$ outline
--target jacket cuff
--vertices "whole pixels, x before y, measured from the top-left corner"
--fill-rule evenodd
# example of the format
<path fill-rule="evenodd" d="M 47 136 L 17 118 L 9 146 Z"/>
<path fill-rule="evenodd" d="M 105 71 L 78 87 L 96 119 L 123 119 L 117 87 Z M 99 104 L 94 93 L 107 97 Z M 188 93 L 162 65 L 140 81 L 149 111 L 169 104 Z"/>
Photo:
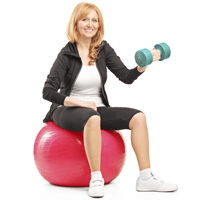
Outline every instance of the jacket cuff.
<path fill-rule="evenodd" d="M 136 69 L 138 68 L 136 67 L 132 69 L 130 69 L 130 72 L 129 77 L 131 78 L 131 82 L 132 82 L 137 79 L 140 75 L 144 73 L 146 71 L 140 72 Z"/>
<path fill-rule="evenodd" d="M 50 88 L 44 88 L 43 93 L 43 98 L 53 103 L 59 104 L 60 105 L 64 105 L 64 101 L 67 96 L 67 95 L 62 94 L 55 91 Z"/>
<path fill-rule="evenodd" d="M 64 105 L 64 101 L 67 96 L 68 95 L 66 95 L 56 92 L 53 91 L 51 96 L 51 100 L 52 102 L 57 104 Z"/>

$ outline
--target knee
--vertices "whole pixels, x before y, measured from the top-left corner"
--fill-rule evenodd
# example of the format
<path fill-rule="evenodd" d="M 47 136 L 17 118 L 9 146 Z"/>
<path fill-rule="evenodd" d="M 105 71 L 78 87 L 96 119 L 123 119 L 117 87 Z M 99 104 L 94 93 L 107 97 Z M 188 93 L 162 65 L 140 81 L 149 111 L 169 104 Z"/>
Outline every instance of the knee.
<path fill-rule="evenodd" d="M 96 125 L 94 124 L 99 124 L 101 119 L 99 115 L 93 115 L 87 120 L 87 124 Z"/>
<path fill-rule="evenodd" d="M 142 112 L 138 112 L 140 113 L 135 114 L 130 121 L 129 126 L 130 129 L 132 129 L 132 127 L 136 124 L 141 124 L 146 123 L 146 117 L 144 113 Z"/>
<path fill-rule="evenodd" d="M 134 122 L 139 124 L 145 122 L 146 121 L 146 117 L 144 113 L 142 112 L 138 112 L 140 113 L 135 114 L 132 119 L 133 119 Z"/>

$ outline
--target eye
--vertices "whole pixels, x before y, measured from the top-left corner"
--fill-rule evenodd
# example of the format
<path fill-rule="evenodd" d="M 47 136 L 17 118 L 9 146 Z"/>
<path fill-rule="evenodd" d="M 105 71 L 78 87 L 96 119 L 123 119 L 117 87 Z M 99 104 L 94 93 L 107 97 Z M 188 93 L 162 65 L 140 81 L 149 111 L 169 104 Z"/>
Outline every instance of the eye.
<path fill-rule="evenodd" d="M 87 20 L 87 18 L 85 18 L 81 21 L 83 21 Z M 97 22 L 98 21 L 94 19 L 93 21 Z"/>

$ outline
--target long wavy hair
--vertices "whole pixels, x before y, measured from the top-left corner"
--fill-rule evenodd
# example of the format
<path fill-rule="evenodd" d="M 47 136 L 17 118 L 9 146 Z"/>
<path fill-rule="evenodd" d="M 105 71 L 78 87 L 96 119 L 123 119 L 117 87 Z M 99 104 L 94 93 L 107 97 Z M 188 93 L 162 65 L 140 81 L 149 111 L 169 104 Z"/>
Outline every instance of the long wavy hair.
<path fill-rule="evenodd" d="M 101 12 L 99 8 L 95 5 L 93 3 L 81 2 L 75 7 L 73 11 L 67 27 L 66 34 L 67 37 L 70 42 L 73 43 L 75 42 L 78 43 L 79 33 L 78 35 L 77 26 L 77 21 L 78 21 L 84 18 L 93 10 L 95 10 L 98 16 L 99 27 L 96 34 L 91 38 L 91 41 L 89 49 L 89 54 L 88 56 L 90 57 L 89 66 L 94 65 L 95 61 L 96 61 L 97 57 L 98 50 L 103 40 L 104 34 L 104 26 L 103 17 Z"/>

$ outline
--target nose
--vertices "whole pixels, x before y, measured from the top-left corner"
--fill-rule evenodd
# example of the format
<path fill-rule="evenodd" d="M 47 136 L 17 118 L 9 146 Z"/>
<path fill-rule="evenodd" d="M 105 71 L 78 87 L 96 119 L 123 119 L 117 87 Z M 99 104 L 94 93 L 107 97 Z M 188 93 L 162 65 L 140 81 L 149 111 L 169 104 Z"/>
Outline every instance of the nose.
<path fill-rule="evenodd" d="M 91 27 L 92 25 L 92 21 L 90 20 L 88 20 L 88 27 L 92 28 Z"/>

